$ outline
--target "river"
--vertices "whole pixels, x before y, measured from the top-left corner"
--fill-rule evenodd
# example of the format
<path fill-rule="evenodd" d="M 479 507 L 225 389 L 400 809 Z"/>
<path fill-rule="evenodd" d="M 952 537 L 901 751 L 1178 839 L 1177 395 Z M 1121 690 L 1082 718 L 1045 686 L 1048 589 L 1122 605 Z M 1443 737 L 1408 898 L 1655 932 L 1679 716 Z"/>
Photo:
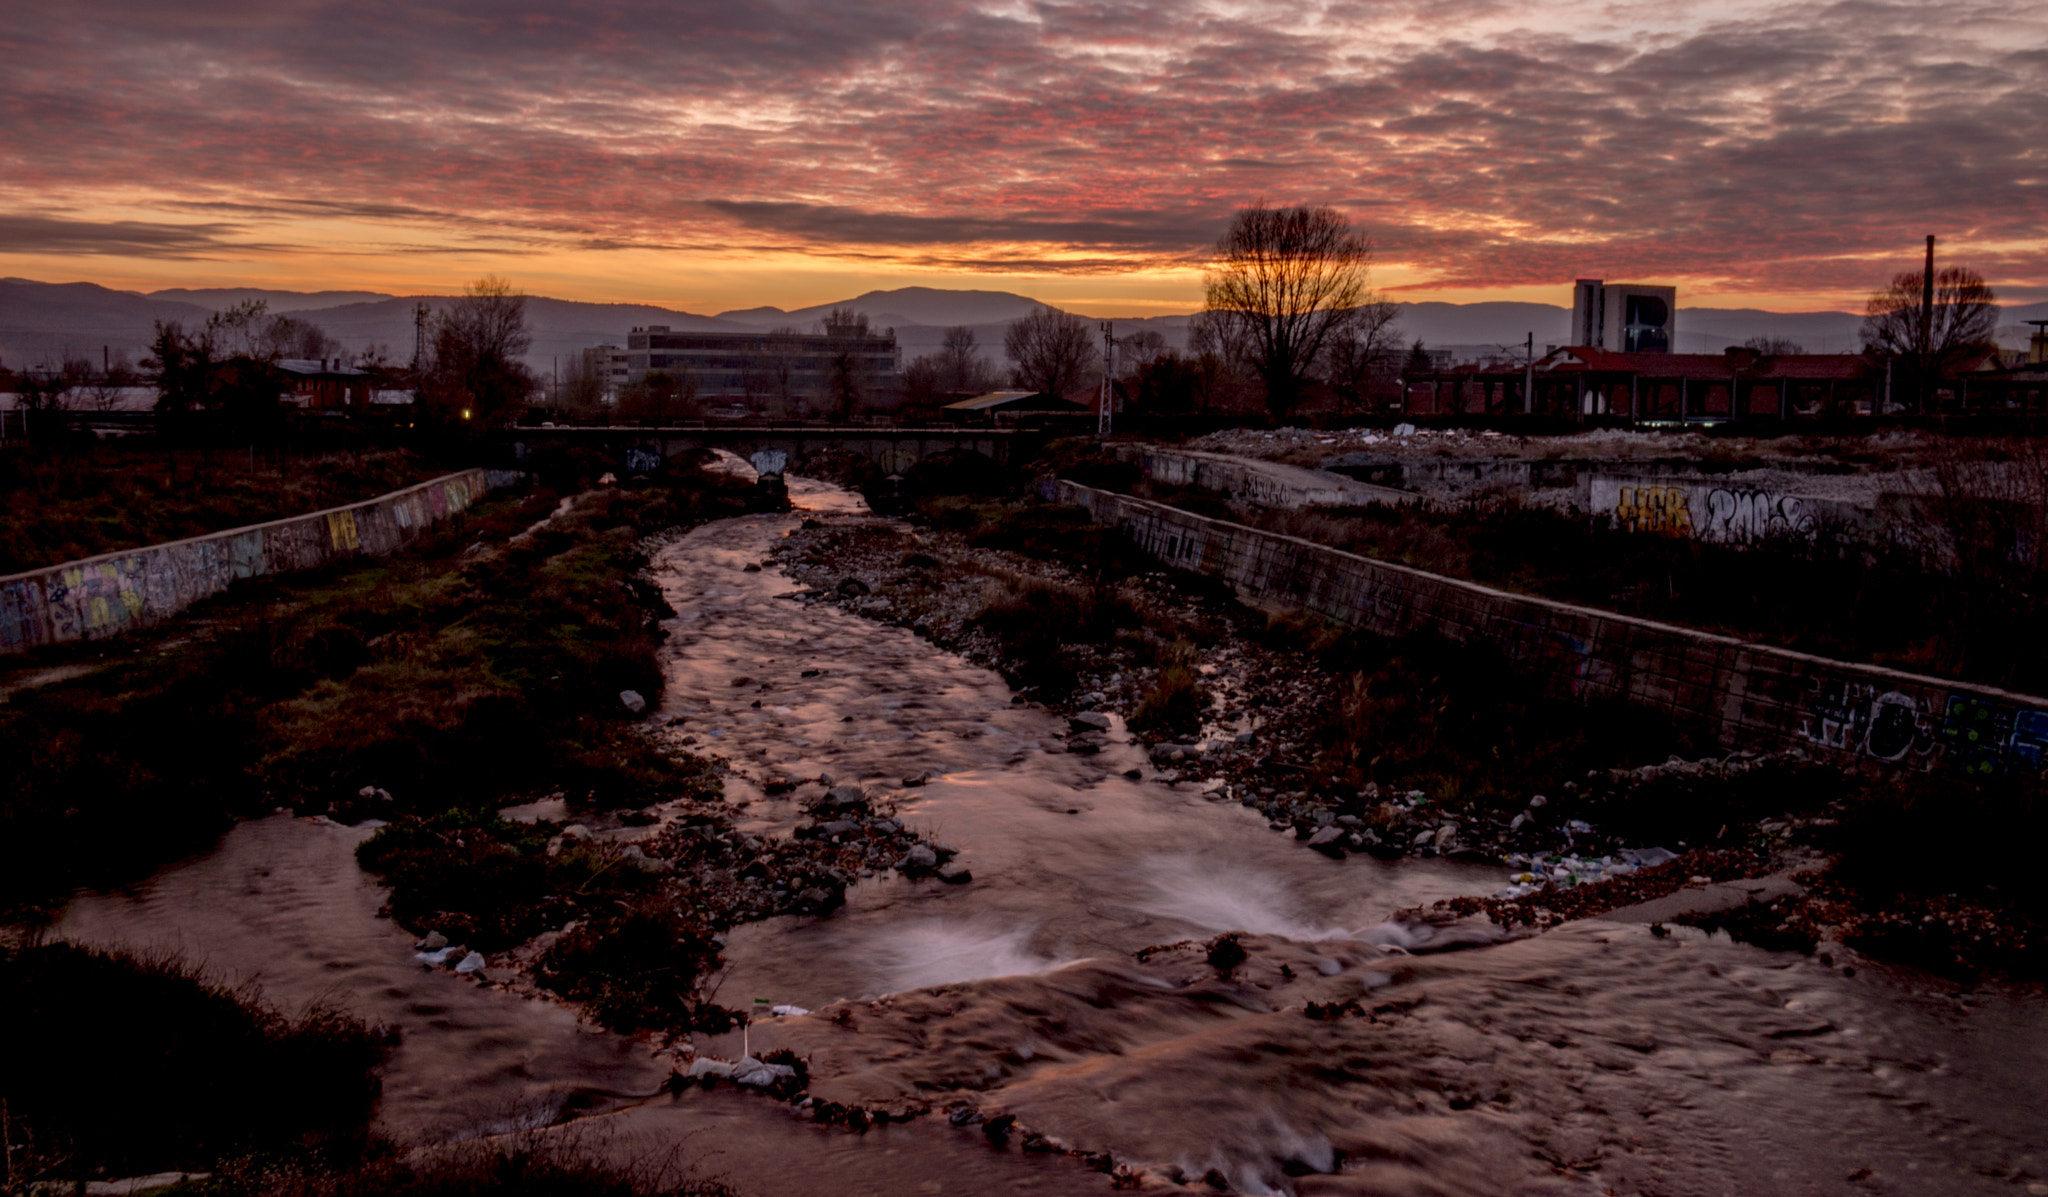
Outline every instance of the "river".
<path fill-rule="evenodd" d="M 80 896 L 58 928 L 77 940 L 171 947 L 260 986 L 285 1007 L 330 1000 L 403 1029 L 377 1116 L 387 1134 L 422 1142 L 563 1122 L 626 1153 L 682 1149 L 750 1194 L 1107 1192 L 1111 1181 L 1069 1154 L 1022 1150 L 1022 1129 L 1132 1165 L 1146 1189 L 1222 1183 L 1250 1193 L 2048 1193 L 2048 1006 L 2037 989 L 1972 991 L 1863 963 L 1854 971 L 1691 933 L 1588 921 L 1518 941 L 1387 923 L 1393 910 L 1499 887 L 1503 871 L 1439 862 L 1323 858 L 1192 783 L 1129 780 L 1139 750 L 1117 742 L 1096 756 L 1063 751 L 1064 720 L 1013 698 L 1001 679 L 901 630 L 792 600 L 795 584 L 762 561 L 799 518 L 868 519 L 854 495 L 793 477 L 798 514 L 742 517 L 698 528 L 659 551 L 654 571 L 677 614 L 668 624 L 664 731 L 732 762 L 728 790 L 749 832 L 785 833 L 816 784 L 771 797 L 768 777 L 862 783 L 972 869 L 970 883 L 868 879 L 829 918 L 785 917 L 734 931 L 718 1000 L 736 1008 L 761 1000 L 813 1010 L 753 1027 L 753 1051 L 788 1045 L 809 1059 L 817 1099 L 931 1114 L 858 1134 L 731 1088 L 660 1094 L 672 1061 L 641 1042 L 593 1030 L 566 1007 L 420 967 L 406 935 L 375 916 L 383 895 L 351 858 L 367 830 L 280 815 L 239 825 L 213 850 L 124 893 Z M 1249 957 L 1226 978 L 1193 947 L 1157 947 L 1242 930 Z M 1021 1128 L 1001 1150 L 975 1124 L 1004 1115 Z M 737 1036 L 699 1038 L 697 1050 L 730 1059 L 741 1053 Z M 1457 938 L 1466 951 L 1428 953 L 1431 937 Z"/>

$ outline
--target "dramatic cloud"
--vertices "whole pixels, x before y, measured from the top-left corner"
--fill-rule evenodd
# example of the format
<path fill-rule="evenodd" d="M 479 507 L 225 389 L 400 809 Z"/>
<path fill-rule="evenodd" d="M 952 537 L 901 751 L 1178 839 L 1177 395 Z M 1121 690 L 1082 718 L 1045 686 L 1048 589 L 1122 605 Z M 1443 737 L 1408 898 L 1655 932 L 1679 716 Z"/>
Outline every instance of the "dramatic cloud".
<path fill-rule="evenodd" d="M 560 280 L 756 264 L 846 272 L 1189 277 L 1233 208 L 1251 200 L 1334 203 L 1374 235 L 1385 281 L 1409 294 L 1559 285 L 1578 275 L 1679 279 L 1690 291 L 1850 304 L 1912 258 L 1921 234 L 1933 231 L 2017 299 L 2048 287 L 2048 12 L 2022 5 L 1862 0 L 1816 5 L 1734 0 L 1648 12 L 1596 2 L 1075 3 L 655 3 L 281 3 L 16 0 L 0 20 L 1 87 L 0 266 L 24 273 L 60 254 L 322 273 L 314 254 L 400 279 L 418 261 L 528 261 Z"/>

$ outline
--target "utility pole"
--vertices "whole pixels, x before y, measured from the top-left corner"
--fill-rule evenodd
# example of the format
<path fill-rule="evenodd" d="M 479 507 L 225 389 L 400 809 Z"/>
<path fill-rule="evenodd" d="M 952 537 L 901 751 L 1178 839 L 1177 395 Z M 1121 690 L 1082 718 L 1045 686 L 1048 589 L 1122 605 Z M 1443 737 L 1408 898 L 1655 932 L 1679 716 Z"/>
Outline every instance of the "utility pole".
<path fill-rule="evenodd" d="M 1113 382 L 1112 376 L 1114 344 L 1111 321 L 1103 321 L 1100 325 L 1104 340 L 1103 363 L 1103 379 L 1099 404 L 1098 425 L 1098 437 L 1106 439 L 1112 432 Z"/>
<path fill-rule="evenodd" d="M 1932 359 L 1932 336 L 1933 320 L 1935 235 L 1929 233 L 1926 237 L 1925 264 L 1923 272 L 1923 299 L 1920 324 L 1919 412 L 1926 415 L 1931 393 L 1929 376 Z"/>
<path fill-rule="evenodd" d="M 415 351 L 412 362 L 412 368 L 416 380 L 426 366 L 428 341 L 427 330 L 430 317 L 430 307 L 423 301 L 418 301 L 415 306 L 414 314 L 415 322 Z"/>
<path fill-rule="evenodd" d="M 1525 360 L 1524 414 L 1533 413 L 1533 330 L 1527 334 Z"/>

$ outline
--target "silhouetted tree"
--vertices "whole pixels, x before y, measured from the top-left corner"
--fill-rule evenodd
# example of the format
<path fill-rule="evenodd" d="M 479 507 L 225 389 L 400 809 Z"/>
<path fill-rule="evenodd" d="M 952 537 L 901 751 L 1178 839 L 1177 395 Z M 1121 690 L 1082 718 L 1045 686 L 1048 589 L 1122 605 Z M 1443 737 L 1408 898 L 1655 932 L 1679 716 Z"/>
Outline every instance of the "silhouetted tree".
<path fill-rule="evenodd" d="M 1398 343 L 1398 304 L 1375 297 L 1354 310 L 1351 320 L 1337 333 L 1327 353 L 1326 380 L 1338 397 L 1340 410 L 1365 410 L 1371 406 L 1375 396 L 1394 375 L 1395 347 Z"/>
<path fill-rule="evenodd" d="M 868 366 L 865 342 L 872 334 L 868 315 L 849 309 L 834 309 L 819 324 L 820 333 L 828 339 L 825 388 L 827 406 L 841 419 L 850 419 L 867 395 L 873 383 Z"/>
<path fill-rule="evenodd" d="M 1742 347 L 1753 350 L 1763 356 L 1800 355 L 1806 352 L 1802 345 L 1787 338 L 1768 335 L 1758 335 L 1748 338 L 1742 343 Z"/>
<path fill-rule="evenodd" d="M 1284 419 L 1295 407 L 1322 354 L 1368 298 L 1366 282 L 1373 250 L 1368 239 L 1352 231 L 1348 218 L 1328 207 L 1269 208 L 1261 204 L 1240 211 L 1216 245 L 1217 259 L 1205 276 L 1205 307 L 1232 328 L 1248 363 L 1265 386 L 1267 404 L 1275 419 Z"/>
<path fill-rule="evenodd" d="M 467 286 L 464 295 L 443 309 L 435 318 L 432 363 L 422 387 L 422 399 L 430 413 L 447 420 L 469 419 L 479 424 L 502 423 L 518 417 L 537 380 L 520 359 L 532 343 L 525 316 L 525 296 L 506 280 L 490 275 Z"/>
<path fill-rule="evenodd" d="M 1860 338 L 1867 354 L 1893 364 L 1895 371 L 1903 371 L 1913 393 L 1919 394 L 1923 410 L 1935 381 L 1993 345 L 1998 315 L 1995 294 L 1979 273 L 1967 267 L 1951 266 L 1935 271 L 1932 309 L 1923 309 L 1924 273 L 1918 270 L 1895 275 L 1888 286 L 1869 297 Z M 1923 312 L 1929 315 L 1927 334 L 1923 339 Z"/>
<path fill-rule="evenodd" d="M 899 381 L 903 413 L 911 418 L 931 419 L 948 396 L 949 389 L 943 384 L 950 367 L 943 354 L 925 354 L 913 359 L 903 367 Z"/>
<path fill-rule="evenodd" d="M 936 359 L 939 372 L 938 382 L 941 390 L 950 392 L 976 394 L 992 390 L 996 384 L 991 367 L 979 352 L 976 335 L 970 327 L 954 326 L 946 329 L 943 346 Z"/>
<path fill-rule="evenodd" d="M 1073 315 L 1045 306 L 1010 324 L 1005 333 L 1005 353 L 1013 365 L 1013 379 L 1018 386 L 1038 392 L 1061 394 L 1083 382 L 1096 352 L 1088 323 Z"/>
<path fill-rule="evenodd" d="M 694 378 L 686 373 L 678 374 L 663 370 L 651 370 L 624 387 L 619 394 L 618 411 L 621 419 L 629 422 L 661 426 L 694 415 L 698 393 Z"/>

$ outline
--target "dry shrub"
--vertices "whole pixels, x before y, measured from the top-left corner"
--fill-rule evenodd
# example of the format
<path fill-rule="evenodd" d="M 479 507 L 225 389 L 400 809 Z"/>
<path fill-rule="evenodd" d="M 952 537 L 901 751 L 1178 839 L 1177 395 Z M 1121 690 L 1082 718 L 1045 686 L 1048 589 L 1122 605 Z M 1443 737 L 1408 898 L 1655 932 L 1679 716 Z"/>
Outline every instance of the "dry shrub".
<path fill-rule="evenodd" d="M 1165 650 L 1156 682 L 1148 690 L 1127 722 L 1133 730 L 1190 733 L 1199 729 L 1202 715 L 1207 708 L 1207 696 L 1200 685 L 1200 678 L 1195 666 L 1196 649 L 1192 643 L 1184 640 L 1175 642 Z"/>

